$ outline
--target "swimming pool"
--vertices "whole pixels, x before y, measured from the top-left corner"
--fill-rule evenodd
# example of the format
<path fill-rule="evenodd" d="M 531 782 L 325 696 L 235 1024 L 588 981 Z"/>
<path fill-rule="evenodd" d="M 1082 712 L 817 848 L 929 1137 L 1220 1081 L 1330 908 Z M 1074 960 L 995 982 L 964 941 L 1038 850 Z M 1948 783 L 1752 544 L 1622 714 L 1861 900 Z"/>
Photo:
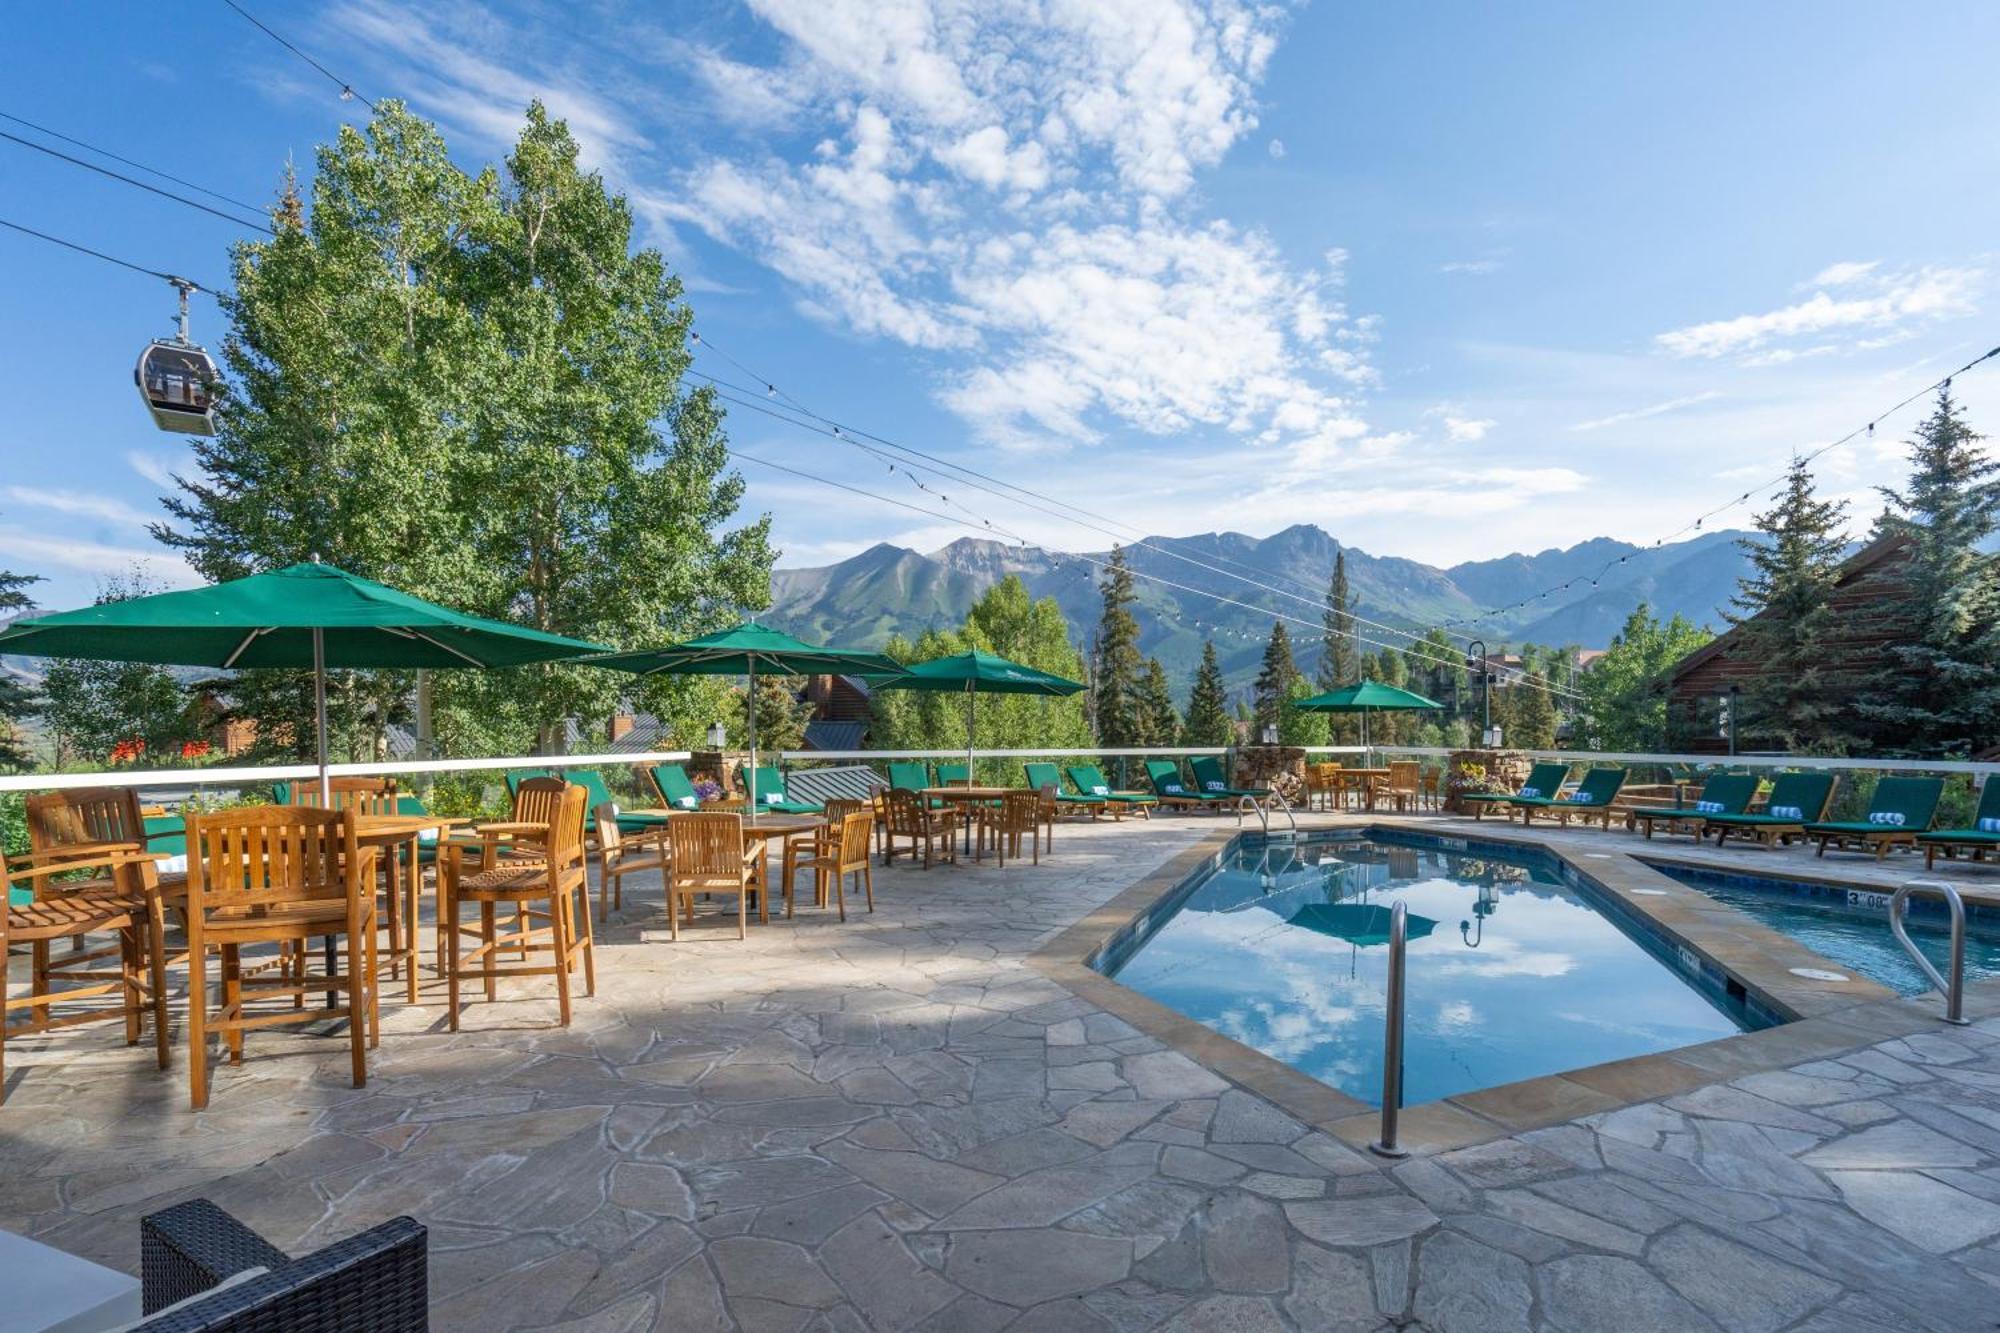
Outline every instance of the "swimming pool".
<path fill-rule="evenodd" d="M 1409 927 L 1404 1101 L 1409 1104 L 1730 1035 L 1770 1022 L 1703 972 L 1700 963 L 1633 924 L 1629 933 L 1606 914 L 1613 901 L 1552 856 L 1521 848 L 1373 832 L 1268 840 L 1245 836 L 1110 941 L 1091 964 L 1130 988 L 1372 1105 L 1381 1102 L 1387 919 L 1395 901 L 1407 902 Z"/>
<path fill-rule="evenodd" d="M 1869 890 L 1749 875 L 1664 862 L 1647 861 L 1652 868 L 1723 903 L 1733 906 L 1835 963 L 1905 995 L 1924 994 L 1931 986 L 1891 935 L 1887 920 L 1889 895 Z M 1968 907 L 1966 981 L 2000 975 L 2000 921 L 1990 909 Z M 1949 928 L 1943 905 L 1933 898 L 1912 898 L 1907 918 L 1908 931 L 1942 974 L 1947 971 Z"/>

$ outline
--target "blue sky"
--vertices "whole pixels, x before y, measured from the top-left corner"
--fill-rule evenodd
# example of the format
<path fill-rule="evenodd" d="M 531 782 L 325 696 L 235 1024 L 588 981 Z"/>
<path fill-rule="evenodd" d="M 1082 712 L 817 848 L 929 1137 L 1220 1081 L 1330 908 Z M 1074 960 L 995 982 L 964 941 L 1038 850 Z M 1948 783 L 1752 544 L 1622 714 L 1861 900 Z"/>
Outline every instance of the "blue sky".
<path fill-rule="evenodd" d="M 1308 520 L 1365 549 L 1440 563 L 1609 535 L 1647 542 L 1781 470 L 1791 451 L 1828 440 L 2000 340 L 1995 307 L 2000 7 L 1781 4 L 1304 6 L 1123 0 L 759 0 L 747 5 L 263 4 L 249 7 L 371 97 L 400 96 L 439 123 L 468 166 L 498 156 L 532 95 L 564 116 L 689 284 L 699 329 L 720 349 L 814 410 L 1160 532 L 1267 531 Z M 183 448 L 151 428 L 129 383 L 138 347 L 167 328 L 172 296 L 160 283 L 0 231 L 9 279 L 0 332 L 16 376 L 0 490 L 0 563 L 47 576 L 42 603 L 68 606 L 137 560 L 170 582 L 188 578 L 144 533 Z M 163 29 L 54 5 L 13 15 L 7 111 L 251 201 L 361 107 L 216 1 L 192 0 Z M 225 279 L 230 225 L 0 142 L 0 216 L 196 279 Z M 967 530 L 745 463 L 754 507 L 773 511 L 786 564 L 821 563 L 886 539 L 928 550 Z M 938 503 L 850 446 L 737 411 L 730 432 L 742 450 L 932 507 Z M 1898 479 L 1909 412 L 1823 461 L 1823 483 L 1871 512 L 1870 486 Z M 962 490 L 953 507 L 1058 548 L 1099 549 L 1102 534 Z M 1960 381 L 1976 427 L 2000 431 L 2000 361 Z M 217 312 L 197 299 L 196 337 L 220 341 Z M 706 352 L 696 364 L 728 380 L 749 376 Z"/>

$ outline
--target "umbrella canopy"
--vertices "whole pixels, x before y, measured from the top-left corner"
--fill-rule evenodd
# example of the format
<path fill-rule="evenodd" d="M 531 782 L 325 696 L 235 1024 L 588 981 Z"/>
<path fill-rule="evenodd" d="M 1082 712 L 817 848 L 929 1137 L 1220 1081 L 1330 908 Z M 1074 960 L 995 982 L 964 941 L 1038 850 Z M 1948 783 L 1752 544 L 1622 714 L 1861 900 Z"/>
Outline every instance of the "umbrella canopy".
<path fill-rule="evenodd" d="M 1316 903 L 1301 907 L 1288 918 L 1290 924 L 1366 947 L 1383 945 L 1389 941 L 1393 908 L 1384 905 L 1368 903 Z M 1438 922 L 1410 912 L 1406 917 L 1406 939 L 1423 938 L 1432 932 Z"/>
<path fill-rule="evenodd" d="M 1367 713 L 1376 710 L 1413 710 L 1442 709 L 1444 705 L 1408 690 L 1365 679 L 1355 684 L 1297 701 L 1292 706 L 1303 711 L 1318 712 L 1358 712 L 1363 714 L 1363 747 L 1367 746 Z"/>
<path fill-rule="evenodd" d="M 816 647 L 775 629 L 752 621 L 664 648 L 602 654 L 582 660 L 585 664 L 633 672 L 638 675 L 667 674 L 740 675 L 748 678 L 748 742 L 751 775 L 745 785 L 753 823 L 758 817 L 756 795 L 757 744 L 756 729 L 756 679 L 759 671 L 783 675 L 804 675 L 834 673 L 899 678 L 903 669 L 891 659 L 876 653 Z"/>
<path fill-rule="evenodd" d="M 377 668 L 500 667 L 571 658 L 599 646 L 503 622 L 465 615 L 327 565 L 306 563 L 213 585 L 100 604 L 82 610 L 21 619 L 0 635 L 0 653 L 227 668 L 312 668 L 315 674 L 315 718 L 322 799 L 326 791 L 325 671 L 328 667 Z"/>
<path fill-rule="evenodd" d="M 968 781 L 974 764 L 974 724 L 973 696 L 982 693 L 1070 696 L 1086 688 L 1082 684 L 983 651 L 975 650 L 911 665 L 899 676 L 879 682 L 883 687 L 934 692 L 960 692 L 966 696 Z"/>
<path fill-rule="evenodd" d="M 306 563 L 213 585 L 106 603 L 74 611 L 23 618 L 0 634 L 0 653 L 227 668 L 313 667 L 315 640 L 321 644 L 325 666 L 357 668 L 502 667 L 566 658 L 602 649 L 595 645 L 503 622 L 465 615 L 327 565 Z"/>
<path fill-rule="evenodd" d="M 1442 709 L 1445 705 L 1410 691 L 1370 680 L 1364 680 L 1355 684 L 1297 701 L 1292 706 L 1303 711 L 1344 712 L 1364 712 L 1377 709 L 1402 710 Z"/>

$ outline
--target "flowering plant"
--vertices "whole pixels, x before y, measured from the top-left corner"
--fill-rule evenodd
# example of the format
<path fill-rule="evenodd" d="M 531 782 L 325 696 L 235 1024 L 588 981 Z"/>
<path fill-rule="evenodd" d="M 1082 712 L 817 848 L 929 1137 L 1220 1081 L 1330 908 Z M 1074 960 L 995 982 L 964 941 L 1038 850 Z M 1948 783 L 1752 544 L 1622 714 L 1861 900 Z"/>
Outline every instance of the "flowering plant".
<path fill-rule="evenodd" d="M 205 740 L 197 739 L 183 742 L 180 748 L 180 754 L 183 759 L 194 759 L 206 757 L 211 753 L 211 744 Z"/>
<path fill-rule="evenodd" d="M 135 737 L 119 741 L 113 747 L 109 755 L 109 762 L 114 765 L 134 762 L 144 755 L 146 747 L 145 740 Z"/>
<path fill-rule="evenodd" d="M 724 794 L 721 785 L 711 778 L 703 777 L 693 780 L 692 785 L 697 796 L 703 804 L 721 800 Z"/>

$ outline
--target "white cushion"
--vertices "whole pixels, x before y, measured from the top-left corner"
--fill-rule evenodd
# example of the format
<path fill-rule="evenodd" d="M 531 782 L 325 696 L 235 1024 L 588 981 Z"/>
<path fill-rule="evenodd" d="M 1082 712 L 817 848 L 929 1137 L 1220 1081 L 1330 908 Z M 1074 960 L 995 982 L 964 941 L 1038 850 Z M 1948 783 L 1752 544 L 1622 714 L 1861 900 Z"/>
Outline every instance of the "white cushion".
<path fill-rule="evenodd" d="M 1702 813 L 1721 813 L 1724 809 L 1724 803 L 1715 801 L 1698 800 L 1693 808 Z"/>
<path fill-rule="evenodd" d="M 1222 791 L 1226 788 L 1222 782 L 1210 780 L 1203 784 L 1205 790 L 1212 792 L 1218 792 Z"/>
<path fill-rule="evenodd" d="M 184 852 L 180 854 L 160 858 L 157 863 L 156 869 L 159 874 L 185 874 L 188 869 L 188 855 Z"/>
<path fill-rule="evenodd" d="M 1106 796 L 1110 793 L 1108 786 L 1101 784 L 1096 784 L 1091 789 L 1091 794 L 1098 796 Z"/>
<path fill-rule="evenodd" d="M 691 795 L 685 795 L 676 799 L 674 803 L 678 808 L 687 809 L 698 809 L 698 797 Z"/>
<path fill-rule="evenodd" d="M 1869 816 L 1869 822 L 1880 825 L 1893 826 L 1901 826 L 1906 822 L 1904 814 L 1899 812 L 1880 811 L 1882 812 L 1871 812 Z"/>
<path fill-rule="evenodd" d="M 764 796 L 764 802 L 768 805 L 774 805 L 783 801 L 784 798 L 782 793 L 777 793 L 767 792 Z"/>

